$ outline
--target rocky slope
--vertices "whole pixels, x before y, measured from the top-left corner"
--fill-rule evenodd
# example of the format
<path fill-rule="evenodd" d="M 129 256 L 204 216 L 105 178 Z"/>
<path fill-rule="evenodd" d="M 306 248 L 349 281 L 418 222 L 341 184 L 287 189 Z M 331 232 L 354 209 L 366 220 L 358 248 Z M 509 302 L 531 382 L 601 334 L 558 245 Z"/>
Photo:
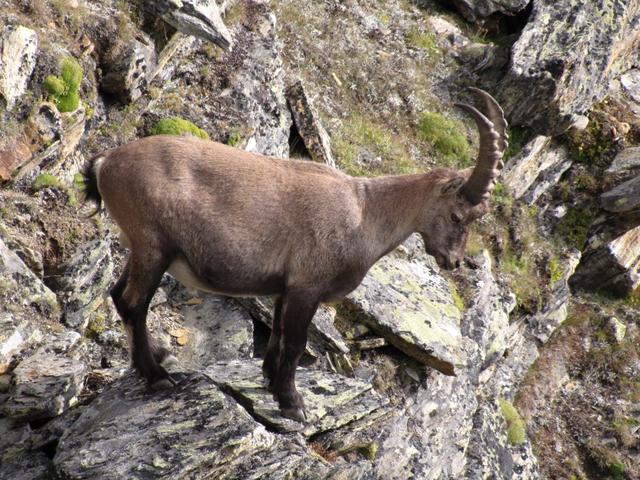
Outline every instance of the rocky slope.
<path fill-rule="evenodd" d="M 0 329 L 0 479 L 140 478 L 321 479 L 640 478 L 640 371 L 638 303 L 634 292 L 640 282 L 638 192 L 640 125 L 640 58 L 637 53 L 640 3 L 634 0 L 581 2 L 571 0 L 335 1 L 188 0 L 139 2 L 66 0 L 11 0 L 0 10 Z M 95 153 L 165 128 L 184 130 L 251 151 L 328 163 L 354 175 L 406 173 L 443 165 L 459 169 L 472 163 L 475 128 L 451 105 L 468 97 L 465 86 L 482 86 L 502 100 L 511 123 L 509 157 L 493 199 L 492 211 L 471 233 L 466 264 L 451 275 L 440 271 L 414 236 L 374 267 L 358 289 L 341 302 L 321 307 L 314 320 L 297 382 L 310 410 L 306 425 L 282 418 L 262 384 L 260 365 L 271 323 L 270 299 L 232 299 L 185 290 L 167 274 L 152 302 L 148 323 L 153 332 L 179 359 L 171 368 L 181 381 L 174 390 L 152 393 L 128 367 L 126 338 L 106 292 L 119 273 L 126 254 L 108 215 L 89 217 L 79 203 L 79 167 Z"/>

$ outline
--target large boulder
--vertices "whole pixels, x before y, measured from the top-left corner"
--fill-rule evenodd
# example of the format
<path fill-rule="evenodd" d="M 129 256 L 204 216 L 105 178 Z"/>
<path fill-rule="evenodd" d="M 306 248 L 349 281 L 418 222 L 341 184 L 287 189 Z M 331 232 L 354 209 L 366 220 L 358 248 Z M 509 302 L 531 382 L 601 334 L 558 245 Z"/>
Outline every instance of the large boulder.
<path fill-rule="evenodd" d="M 12 110 L 18 98 L 25 93 L 28 81 L 35 67 L 38 47 L 38 39 L 35 31 L 19 25 L 5 26 L 0 35 L 0 96 L 5 99 L 7 110 Z"/>
<path fill-rule="evenodd" d="M 511 124 L 531 127 L 536 132 L 549 135 L 559 134 L 580 120 L 593 104 L 606 96 L 609 82 L 627 70 L 630 65 L 637 61 L 636 46 L 640 37 L 640 11 L 637 0 L 622 0 L 615 2 L 600 0 L 589 2 L 574 0 L 539 0 L 533 2 L 533 9 L 529 21 L 518 40 L 513 46 L 510 69 L 498 87 L 499 100 L 507 113 Z M 596 29 L 593 20 L 598 19 Z"/>
<path fill-rule="evenodd" d="M 425 364 L 429 365 L 448 375 L 453 375 L 456 367 L 462 364 L 459 352 L 461 338 L 460 327 L 461 313 L 454 302 L 448 282 L 436 272 L 421 262 L 412 262 L 397 256 L 386 256 L 376 263 L 358 288 L 347 297 L 346 306 L 351 309 L 356 319 L 366 324 L 406 354 Z"/>

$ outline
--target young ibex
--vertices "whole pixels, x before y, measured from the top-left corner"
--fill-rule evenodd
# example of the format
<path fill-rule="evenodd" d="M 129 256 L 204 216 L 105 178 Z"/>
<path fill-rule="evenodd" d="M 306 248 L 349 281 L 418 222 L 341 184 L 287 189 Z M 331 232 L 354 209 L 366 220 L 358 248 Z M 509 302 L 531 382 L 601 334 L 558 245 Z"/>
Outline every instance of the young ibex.
<path fill-rule="evenodd" d="M 303 400 L 294 385 L 295 370 L 306 345 L 307 328 L 320 302 L 336 301 L 356 288 L 372 265 L 416 231 L 422 235 L 426 249 L 443 269 L 458 267 L 464 251 L 469 224 L 487 211 L 489 196 L 502 163 L 501 158 L 507 145 L 506 122 L 499 104 L 486 92 L 474 89 L 481 96 L 483 113 L 466 104 L 458 105 L 474 117 L 480 132 L 479 157 L 473 170 L 436 169 L 428 173 L 374 178 L 353 178 L 329 167 L 308 161 L 283 160 L 246 152 L 221 144 L 188 137 L 154 136 L 141 139 L 94 157 L 85 168 L 86 197 L 106 207 L 121 229 L 123 241 L 131 250 L 122 274 L 110 292 L 129 336 L 133 366 L 156 388 L 170 387 L 175 382 L 160 364 L 169 353 L 148 336 L 146 324 L 148 306 L 165 270 L 188 286 L 234 296 L 276 296 L 273 326 L 263 365 L 264 376 L 284 416 L 303 421 L 305 417 Z"/>

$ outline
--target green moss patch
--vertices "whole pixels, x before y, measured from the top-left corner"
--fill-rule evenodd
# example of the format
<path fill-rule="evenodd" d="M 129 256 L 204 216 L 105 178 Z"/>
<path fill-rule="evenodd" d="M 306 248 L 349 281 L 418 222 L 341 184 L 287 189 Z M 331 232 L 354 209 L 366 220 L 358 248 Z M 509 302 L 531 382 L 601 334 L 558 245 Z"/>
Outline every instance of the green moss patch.
<path fill-rule="evenodd" d="M 524 443 L 525 439 L 525 427 L 524 423 L 516 409 L 511 403 L 504 399 L 499 399 L 499 403 L 502 414 L 507 424 L 507 439 L 510 445 L 518 445 Z"/>
<path fill-rule="evenodd" d="M 555 234 L 569 246 L 582 249 L 585 245 L 589 230 L 595 218 L 594 209 L 588 207 L 577 207 L 569 209 L 565 215 L 556 226 Z"/>
<path fill-rule="evenodd" d="M 174 136 L 190 135 L 204 139 L 209 139 L 209 136 L 206 131 L 202 130 L 193 123 L 187 120 L 177 117 L 169 117 L 171 118 L 160 119 L 151 130 L 150 135 L 176 135 Z"/>
<path fill-rule="evenodd" d="M 432 112 L 427 112 L 422 114 L 418 124 L 418 137 L 432 145 L 436 157 L 446 166 L 461 168 L 466 167 L 471 165 L 471 158 L 470 149 L 467 141 L 456 122 L 438 113 Z"/>
<path fill-rule="evenodd" d="M 73 57 L 64 57 L 60 63 L 60 76 L 51 75 L 46 78 L 43 84 L 43 89 L 48 93 L 60 112 L 71 112 L 76 110 L 80 104 L 80 99 L 78 91 L 83 78 L 83 69 Z"/>

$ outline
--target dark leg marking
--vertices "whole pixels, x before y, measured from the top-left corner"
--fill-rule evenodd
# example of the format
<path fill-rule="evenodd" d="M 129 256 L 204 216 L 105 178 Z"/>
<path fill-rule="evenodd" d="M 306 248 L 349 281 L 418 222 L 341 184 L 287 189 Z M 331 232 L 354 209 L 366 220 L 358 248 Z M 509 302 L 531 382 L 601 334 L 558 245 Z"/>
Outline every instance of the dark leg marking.
<path fill-rule="evenodd" d="M 295 385 L 295 373 L 300 358 L 304 352 L 307 340 L 307 333 L 308 327 L 317 309 L 319 302 L 309 292 L 299 291 L 289 291 L 284 295 L 282 309 L 282 320 L 283 330 L 280 360 L 273 384 L 273 392 L 279 403 L 280 409 L 283 416 L 299 421 L 305 421 L 306 417 L 303 398 L 298 392 Z"/>
<path fill-rule="evenodd" d="M 267 387 L 271 392 L 273 389 L 273 382 L 275 378 L 280 360 L 281 352 L 280 348 L 282 336 L 282 295 L 276 299 L 273 317 L 272 327 L 263 363 L 263 375 L 267 383 Z"/>

